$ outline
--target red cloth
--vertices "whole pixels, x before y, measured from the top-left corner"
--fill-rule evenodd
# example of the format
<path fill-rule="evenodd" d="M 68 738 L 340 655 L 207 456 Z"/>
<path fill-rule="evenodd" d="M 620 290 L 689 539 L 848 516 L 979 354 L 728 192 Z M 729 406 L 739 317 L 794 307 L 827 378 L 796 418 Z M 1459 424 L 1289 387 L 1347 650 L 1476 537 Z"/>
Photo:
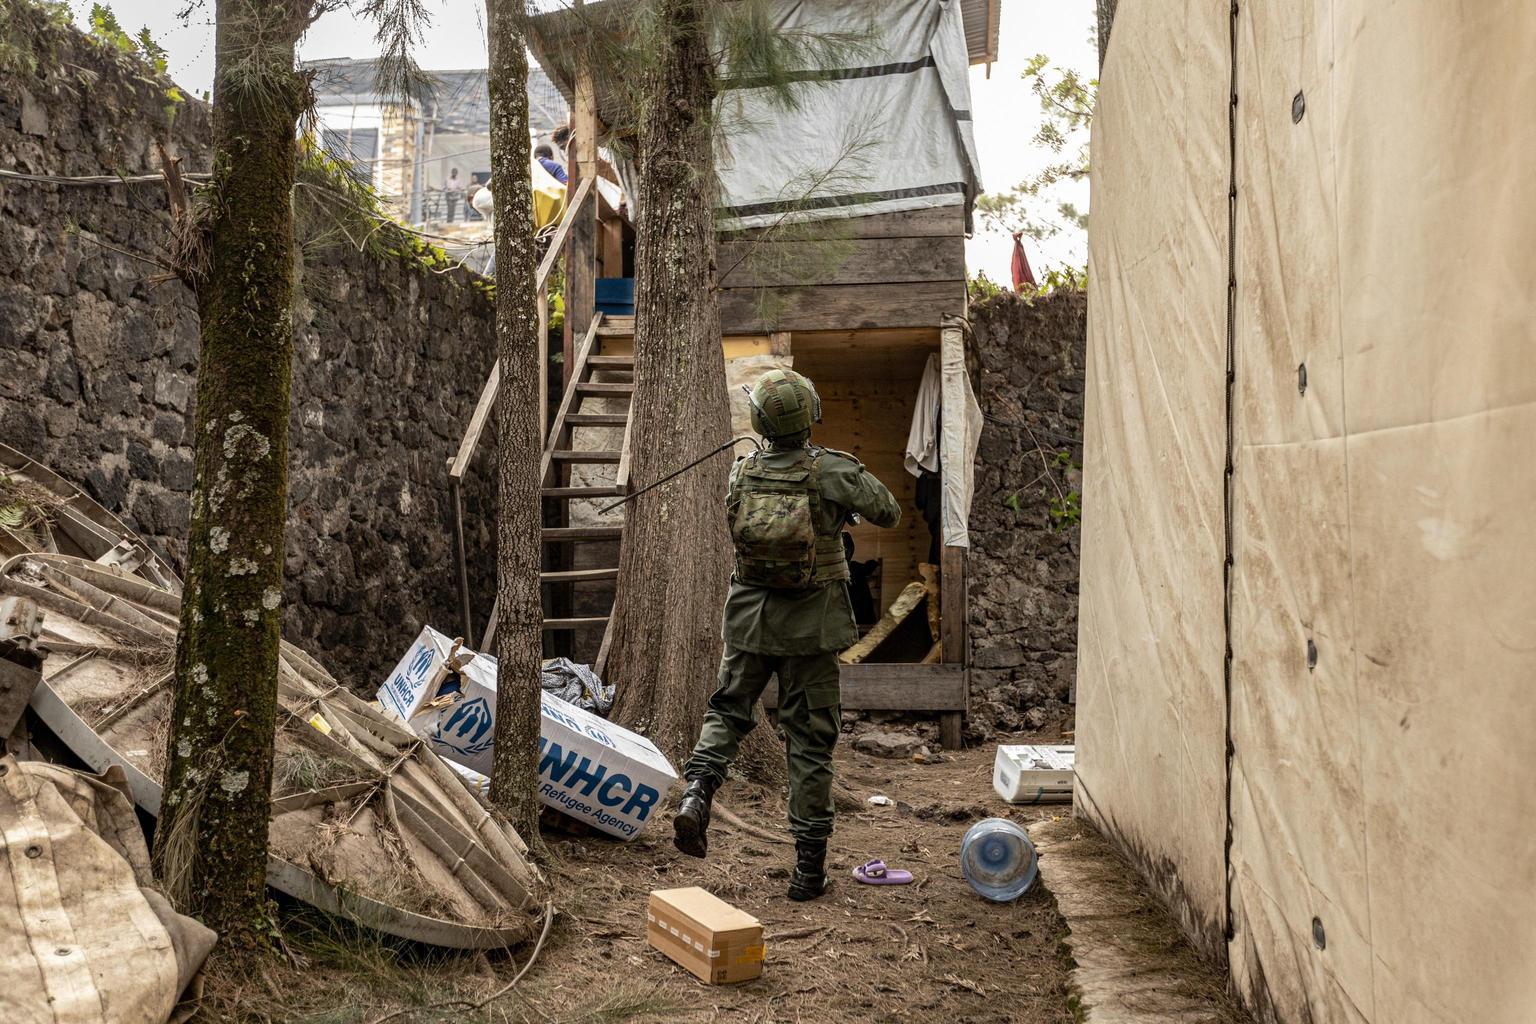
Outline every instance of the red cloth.
<path fill-rule="evenodd" d="M 1014 241 L 1012 256 L 1011 270 L 1013 287 L 1016 292 L 1023 291 L 1026 284 L 1031 289 L 1037 288 L 1037 284 L 1028 261 L 1022 244 L 1021 233 L 1015 231 L 1012 236 Z"/>

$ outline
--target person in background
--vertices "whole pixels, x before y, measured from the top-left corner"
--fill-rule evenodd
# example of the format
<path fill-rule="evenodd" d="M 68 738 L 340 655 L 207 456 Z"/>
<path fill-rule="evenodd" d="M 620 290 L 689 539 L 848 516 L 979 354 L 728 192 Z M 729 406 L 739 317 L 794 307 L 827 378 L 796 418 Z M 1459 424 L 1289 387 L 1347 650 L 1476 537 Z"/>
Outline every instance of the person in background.
<path fill-rule="evenodd" d="M 534 156 L 542 167 L 553 177 L 563 185 L 568 184 L 568 176 L 564 167 L 554 159 L 553 149 L 548 144 L 540 144 L 534 151 Z"/>
<path fill-rule="evenodd" d="M 446 213 L 446 222 L 452 223 L 456 219 L 463 186 L 459 176 L 459 169 L 455 167 L 451 169 L 449 176 L 444 186 Z"/>
<path fill-rule="evenodd" d="M 473 208 L 486 222 L 491 228 L 491 238 L 494 239 L 494 196 L 492 190 L 492 182 L 488 181 L 474 193 L 472 201 Z M 495 270 L 495 256 L 494 241 L 492 241 L 490 257 L 482 273 L 488 277 L 494 276 Z"/>

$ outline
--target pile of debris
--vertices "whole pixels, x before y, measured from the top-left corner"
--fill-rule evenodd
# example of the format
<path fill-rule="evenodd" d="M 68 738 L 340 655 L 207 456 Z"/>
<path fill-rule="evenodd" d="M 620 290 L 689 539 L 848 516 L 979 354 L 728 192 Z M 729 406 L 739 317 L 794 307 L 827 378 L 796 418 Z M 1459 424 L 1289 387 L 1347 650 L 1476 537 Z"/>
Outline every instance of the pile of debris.
<path fill-rule="evenodd" d="M 272 888 L 380 932 L 431 944 L 462 948 L 497 948 L 515 944 L 534 932 L 533 890 L 539 881 L 521 837 L 401 722 L 348 692 L 310 656 L 286 643 L 282 646 L 268 881 Z M 24 720 L 17 701 L 0 701 L 16 713 L 4 736 L 28 777 L 71 792 L 119 791 L 151 819 L 159 814 L 181 587 L 173 571 L 113 516 L 54 473 L 12 449 L 0 445 L 0 601 L 11 599 L 3 696 L 20 693 L 11 676 L 27 676 Z M 149 875 L 136 820 L 130 810 L 137 847 L 117 828 L 109 839 L 147 885 Z M 32 764 L 58 753 L 103 774 L 99 779 Z M 14 811 L 0 814 L 8 851 L 32 849 L 10 840 L 20 820 Z M 77 798 L 63 801 L 99 826 L 111 810 L 88 812 Z M 23 902 L 15 909 L 23 925 L 47 917 Z M 35 815 L 41 782 L 26 785 Z"/>

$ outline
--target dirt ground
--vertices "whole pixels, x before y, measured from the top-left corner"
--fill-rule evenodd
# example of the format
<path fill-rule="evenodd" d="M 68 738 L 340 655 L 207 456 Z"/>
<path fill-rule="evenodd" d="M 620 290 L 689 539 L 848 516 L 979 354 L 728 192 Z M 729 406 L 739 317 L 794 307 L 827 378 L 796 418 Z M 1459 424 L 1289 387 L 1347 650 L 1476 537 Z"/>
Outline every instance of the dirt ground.
<path fill-rule="evenodd" d="M 365 1024 L 395 1010 L 394 1022 L 506 1021 L 572 1024 L 597 1021 L 861 1022 L 929 1021 L 1055 1024 L 1075 1019 L 1069 1004 L 1067 931 L 1051 894 L 1038 884 L 1012 905 L 991 904 L 974 893 L 961 877 L 957 857 L 964 830 L 981 818 L 1004 815 L 1020 822 L 1070 813 L 1069 806 L 1009 807 L 990 788 L 994 745 L 954 753 L 936 765 L 874 759 L 839 745 L 838 772 L 860 800 L 878 792 L 898 803 L 840 814 L 828 861 L 835 888 L 819 901 L 798 905 L 784 896 L 794 851 L 784 830 L 784 796 L 761 786 L 732 781 L 717 797 L 749 826 L 745 831 L 715 817 L 708 861 L 684 857 L 671 846 L 668 814 L 632 843 L 546 833 L 559 916 L 539 959 L 514 991 L 480 1007 L 471 1006 L 499 988 L 521 967 L 526 950 L 498 958 L 430 955 L 380 944 L 363 935 L 342 936 L 303 917 L 290 922 L 290 952 L 302 971 L 280 970 L 264 981 L 214 975 L 203 1020 L 269 1019 L 322 1024 Z M 706 986 L 645 943 L 645 910 L 651 889 L 700 885 L 760 919 L 766 932 L 766 963 L 761 978 L 735 986 Z M 911 886 L 871 887 L 854 881 L 850 869 L 877 856 L 914 872 Z M 1008 742 L 1060 742 L 1052 735 L 1008 738 Z"/>
<path fill-rule="evenodd" d="M 989 816 L 1009 816 L 1022 822 L 1068 808 L 1010 808 L 991 789 L 993 746 L 953 754 L 945 763 L 924 765 L 875 759 L 840 748 L 839 774 L 861 798 L 878 793 L 898 801 L 898 805 L 840 814 L 828 861 L 835 888 L 818 902 L 797 905 L 784 896 L 794 847 L 765 841 L 715 820 L 707 862 L 684 857 L 672 848 L 669 829 L 659 828 L 628 845 L 592 842 L 558 843 L 560 886 L 567 910 L 593 929 L 570 928 L 553 953 L 574 976 L 566 983 L 545 975 L 534 986 L 556 997 L 607 975 L 659 982 L 658 993 L 679 1008 L 668 1019 L 692 1021 L 1004 1021 L 1043 1024 L 1070 1020 L 1066 984 L 1071 965 L 1062 943 L 1066 932 L 1051 895 L 1038 886 L 1012 905 L 991 904 L 975 894 L 962 878 L 957 859 L 961 837 L 973 822 Z M 767 952 L 762 978 L 733 987 L 701 985 L 644 942 L 644 914 L 650 889 L 699 885 L 757 917 L 764 924 Z M 742 783 L 731 783 L 717 798 L 749 823 L 783 835 L 783 797 Z M 872 887 L 852 880 L 851 868 L 877 856 L 912 871 L 918 880 L 908 887 Z"/>

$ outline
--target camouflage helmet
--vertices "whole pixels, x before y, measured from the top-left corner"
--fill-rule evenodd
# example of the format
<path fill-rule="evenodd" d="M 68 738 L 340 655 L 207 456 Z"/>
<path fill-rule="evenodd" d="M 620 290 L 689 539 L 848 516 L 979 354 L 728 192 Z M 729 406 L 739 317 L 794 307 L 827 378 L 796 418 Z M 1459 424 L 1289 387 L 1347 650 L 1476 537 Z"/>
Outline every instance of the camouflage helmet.
<path fill-rule="evenodd" d="M 809 432 L 811 425 L 821 421 L 821 402 L 810 380 L 793 370 L 775 369 L 763 375 L 748 392 L 752 428 L 768 439 L 785 438 Z"/>

